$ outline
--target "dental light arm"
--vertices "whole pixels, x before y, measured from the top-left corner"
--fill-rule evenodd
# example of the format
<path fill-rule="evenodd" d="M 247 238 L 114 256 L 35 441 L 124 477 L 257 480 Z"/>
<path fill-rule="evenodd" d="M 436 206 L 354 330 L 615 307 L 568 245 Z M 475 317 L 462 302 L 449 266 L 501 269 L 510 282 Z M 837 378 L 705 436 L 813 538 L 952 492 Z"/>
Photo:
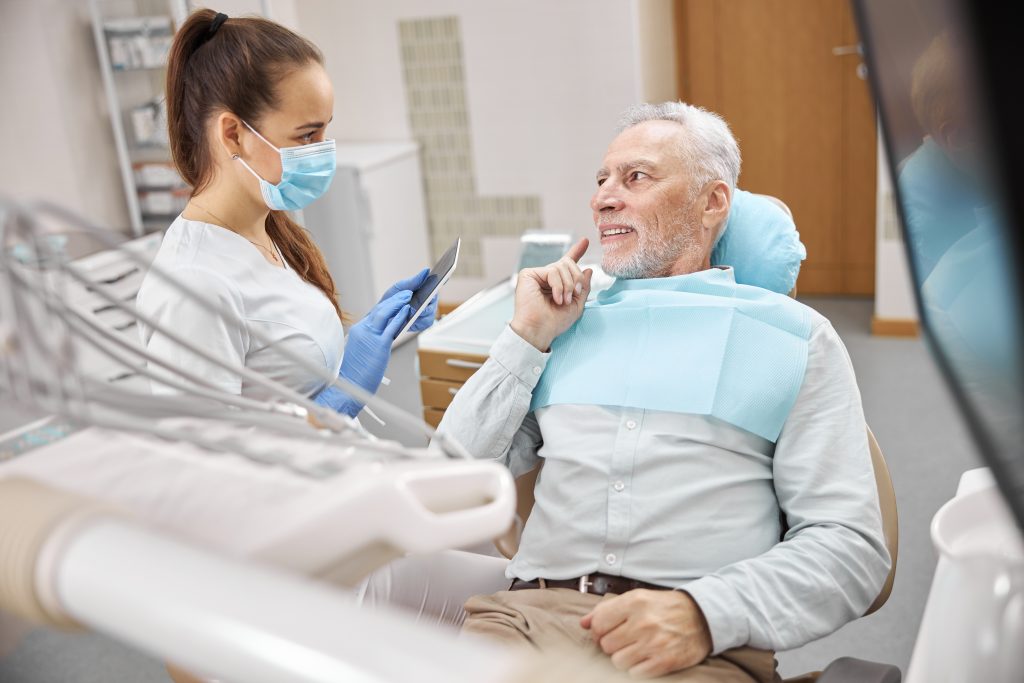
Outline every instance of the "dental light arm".
<path fill-rule="evenodd" d="M 43 624 L 67 629 L 86 627 L 103 632 L 158 657 L 207 676 L 250 683 L 338 683 L 404 683 L 412 679 L 424 683 L 560 683 L 611 681 L 610 672 L 562 651 L 543 657 L 525 655 L 423 626 L 398 613 L 357 608 L 350 598 L 324 585 L 276 570 L 247 564 L 174 539 L 142 525 L 118 510 L 26 479 L 10 478 L 0 481 L 0 608 Z"/>

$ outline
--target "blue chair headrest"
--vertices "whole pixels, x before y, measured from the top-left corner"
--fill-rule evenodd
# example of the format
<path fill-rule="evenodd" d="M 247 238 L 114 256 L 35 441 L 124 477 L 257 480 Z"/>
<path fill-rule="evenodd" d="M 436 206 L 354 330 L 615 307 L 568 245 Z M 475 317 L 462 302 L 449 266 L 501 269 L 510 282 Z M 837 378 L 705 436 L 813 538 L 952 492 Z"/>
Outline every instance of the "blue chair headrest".
<path fill-rule="evenodd" d="M 769 198 L 736 188 L 734 192 L 726 228 L 712 252 L 711 265 L 725 265 L 733 267 L 737 283 L 759 287 L 787 295 L 795 286 L 801 262 L 808 255 L 790 215 Z"/>

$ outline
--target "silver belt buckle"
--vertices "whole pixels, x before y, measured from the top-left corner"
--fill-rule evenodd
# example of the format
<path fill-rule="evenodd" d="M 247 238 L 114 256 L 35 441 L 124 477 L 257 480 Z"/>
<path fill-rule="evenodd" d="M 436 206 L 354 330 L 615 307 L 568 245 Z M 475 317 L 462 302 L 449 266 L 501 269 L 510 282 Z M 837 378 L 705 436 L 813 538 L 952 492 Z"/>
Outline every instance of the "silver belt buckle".
<path fill-rule="evenodd" d="M 593 585 L 593 581 L 589 581 L 589 575 L 584 575 L 580 577 L 579 582 L 578 591 L 587 595 L 589 587 Z"/>

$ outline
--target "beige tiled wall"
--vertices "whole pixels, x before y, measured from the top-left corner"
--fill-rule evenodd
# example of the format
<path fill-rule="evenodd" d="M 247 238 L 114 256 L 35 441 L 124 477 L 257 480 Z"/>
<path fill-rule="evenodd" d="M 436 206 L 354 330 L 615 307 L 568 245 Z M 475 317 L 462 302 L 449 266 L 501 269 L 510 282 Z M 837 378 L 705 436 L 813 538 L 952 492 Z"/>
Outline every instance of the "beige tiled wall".
<path fill-rule="evenodd" d="M 458 17 L 441 17 L 398 22 L 404 83 L 412 133 L 421 146 L 431 246 L 436 259 L 458 235 L 463 239 L 459 270 L 465 276 L 483 276 L 480 238 L 487 235 L 516 236 L 526 230 L 542 227 L 540 198 L 536 196 L 477 196 L 465 83 L 462 44 Z"/>

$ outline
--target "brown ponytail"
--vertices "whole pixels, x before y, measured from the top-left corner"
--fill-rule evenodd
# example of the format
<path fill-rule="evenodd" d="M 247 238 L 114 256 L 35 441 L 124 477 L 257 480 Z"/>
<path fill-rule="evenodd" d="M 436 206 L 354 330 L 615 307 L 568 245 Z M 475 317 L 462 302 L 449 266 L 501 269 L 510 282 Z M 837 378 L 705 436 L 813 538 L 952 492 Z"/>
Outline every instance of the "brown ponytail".
<path fill-rule="evenodd" d="M 180 175 L 192 188 L 192 196 L 203 190 L 210 181 L 214 167 L 212 152 L 206 140 L 206 127 L 211 116 L 224 109 L 247 121 L 258 122 L 263 113 L 277 106 L 276 83 L 291 72 L 312 62 L 323 64 L 323 56 L 314 44 L 279 24 L 259 17 L 229 18 L 211 32 L 217 13 L 207 8 L 192 13 L 177 31 L 169 54 L 166 85 L 166 100 L 171 156 Z M 338 303 L 338 294 L 322 254 L 307 232 L 284 212 L 271 210 L 266 221 L 266 229 L 291 267 L 306 281 L 323 291 L 334 306 L 341 320 L 346 321 Z"/>

